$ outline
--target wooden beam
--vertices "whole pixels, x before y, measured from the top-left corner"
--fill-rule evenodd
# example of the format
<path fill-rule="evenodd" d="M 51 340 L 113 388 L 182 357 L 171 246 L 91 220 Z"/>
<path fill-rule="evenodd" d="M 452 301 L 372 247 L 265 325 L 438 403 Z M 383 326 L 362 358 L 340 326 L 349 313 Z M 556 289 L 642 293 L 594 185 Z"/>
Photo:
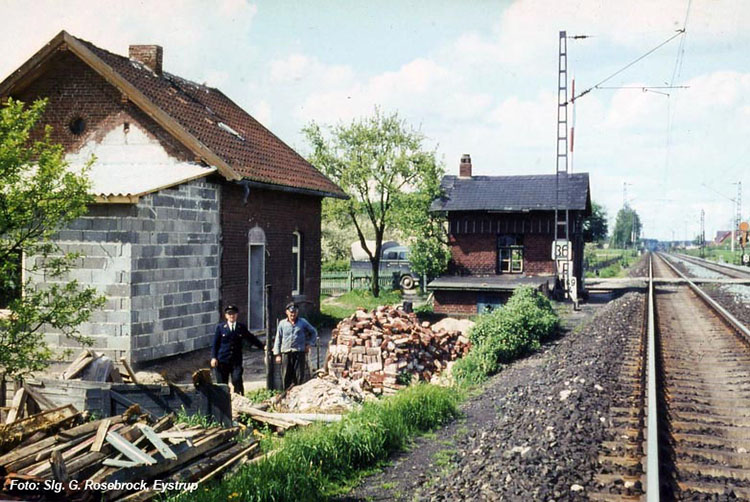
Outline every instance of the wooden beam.
<path fill-rule="evenodd" d="M 111 420 L 107 419 L 101 422 L 97 430 L 96 436 L 94 441 L 91 447 L 91 451 L 100 452 L 103 444 L 109 428 L 111 424 Z"/>
<path fill-rule="evenodd" d="M 176 459 L 177 457 L 171 449 L 157 434 L 154 430 L 147 426 L 141 427 L 141 429 L 145 436 L 164 458 L 169 459 Z"/>
<path fill-rule="evenodd" d="M 52 429 L 58 428 L 70 423 L 81 415 L 73 406 L 68 405 L 63 407 L 53 409 L 4 425 L 0 425 L 0 452 L 5 450 L 6 448 L 14 446 L 38 432 L 46 432 Z"/>
<path fill-rule="evenodd" d="M 45 396 L 38 392 L 32 385 L 25 383 L 23 387 L 29 395 L 36 403 L 42 411 L 48 410 L 57 407 L 57 405 L 51 401 Z"/>
<path fill-rule="evenodd" d="M 108 443 L 131 460 L 140 464 L 153 465 L 157 463 L 156 459 L 141 450 L 117 433 L 111 431 L 105 436 Z"/>
<path fill-rule="evenodd" d="M 23 408 L 25 404 L 28 395 L 23 387 L 21 387 L 15 392 L 5 423 L 8 424 L 14 422 L 21 417 Z"/>
<path fill-rule="evenodd" d="M 84 349 L 62 374 L 62 379 L 69 380 L 77 376 L 96 357 L 96 354 L 88 349 Z"/>
<path fill-rule="evenodd" d="M 116 471 L 106 478 L 106 482 L 119 481 L 125 482 L 135 479 L 151 479 L 158 475 L 172 470 L 207 452 L 220 445 L 225 444 L 239 433 L 239 427 L 235 427 L 228 429 L 224 429 L 196 443 L 193 448 L 189 448 L 179 454 L 177 459 L 161 461 L 152 465 L 140 466 Z"/>
<path fill-rule="evenodd" d="M 120 361 L 121 365 L 122 364 L 130 378 L 132 383 L 136 384 L 138 383 L 135 374 L 129 364 L 126 358 L 121 356 Z"/>
<path fill-rule="evenodd" d="M 51 468 L 54 480 L 59 481 L 64 483 L 69 480 L 68 472 L 62 455 L 58 449 L 51 454 L 50 464 L 51 462 Z"/>

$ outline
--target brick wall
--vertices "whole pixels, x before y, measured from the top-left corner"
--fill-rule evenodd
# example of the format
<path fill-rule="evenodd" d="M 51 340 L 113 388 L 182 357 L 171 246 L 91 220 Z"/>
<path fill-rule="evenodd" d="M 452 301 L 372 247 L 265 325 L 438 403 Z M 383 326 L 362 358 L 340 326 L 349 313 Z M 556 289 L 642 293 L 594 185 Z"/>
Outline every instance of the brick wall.
<path fill-rule="evenodd" d="M 478 212 L 450 216 L 451 233 L 449 239 L 451 251 L 451 262 L 449 268 L 450 274 L 483 276 L 497 274 L 497 235 L 503 234 L 520 235 L 524 248 L 524 273 L 531 275 L 543 275 L 556 273 L 554 263 L 551 259 L 552 229 L 551 218 L 548 213 L 525 213 L 491 214 Z"/>
<path fill-rule="evenodd" d="M 221 304 L 235 303 L 240 307 L 242 319 L 247 319 L 248 303 L 248 232 L 257 224 L 264 232 L 267 240 L 265 270 L 265 281 L 272 286 L 271 308 L 273 320 L 282 318 L 285 304 L 292 299 L 292 236 L 295 231 L 301 232 L 303 239 L 303 278 L 302 299 L 306 302 L 302 307 L 302 313 L 319 311 L 320 277 L 320 240 L 321 198 L 279 191 L 250 188 L 245 202 L 245 190 L 241 185 L 223 184 L 221 217 L 223 230 L 221 268 Z"/>
<path fill-rule="evenodd" d="M 92 139 L 99 139 L 112 129 L 126 122 L 136 122 L 158 140 L 171 156 L 184 161 L 193 159 L 192 153 L 173 138 L 150 118 L 131 103 L 123 98 L 120 92 L 75 56 L 68 52 L 61 52 L 59 56 L 52 61 L 43 77 L 36 80 L 28 87 L 12 96 L 17 99 L 29 103 L 38 98 L 47 98 L 48 102 L 42 121 L 36 129 L 35 134 L 36 139 L 41 135 L 44 125 L 50 124 L 53 128 L 51 138 L 53 142 L 61 144 L 67 152 L 76 151 L 81 146 Z M 85 125 L 84 131 L 80 134 L 74 134 L 69 127 L 72 121 L 78 118 L 82 119 Z"/>
<path fill-rule="evenodd" d="M 87 215 L 72 222 L 68 228 L 58 233 L 58 241 L 64 250 L 82 252 L 85 256 L 70 274 L 70 279 L 78 279 L 82 284 L 94 286 L 108 298 L 103 309 L 94 313 L 90 321 L 79 326 L 80 333 L 94 338 L 93 348 L 113 358 L 126 357 L 134 364 L 207 347 L 210 343 L 213 326 L 218 320 L 219 278 L 219 187 L 202 179 L 181 185 L 142 197 L 136 205 L 98 204 L 91 207 Z M 44 337 L 52 347 L 63 348 L 78 345 L 50 328 Z"/>
<path fill-rule="evenodd" d="M 465 291 L 439 290 L 434 292 L 434 303 L 433 308 L 436 313 L 463 316 L 469 316 L 478 314 L 478 300 L 483 299 L 486 303 L 491 299 L 491 303 L 505 303 L 512 293 L 504 291 L 482 293 L 477 291 Z"/>

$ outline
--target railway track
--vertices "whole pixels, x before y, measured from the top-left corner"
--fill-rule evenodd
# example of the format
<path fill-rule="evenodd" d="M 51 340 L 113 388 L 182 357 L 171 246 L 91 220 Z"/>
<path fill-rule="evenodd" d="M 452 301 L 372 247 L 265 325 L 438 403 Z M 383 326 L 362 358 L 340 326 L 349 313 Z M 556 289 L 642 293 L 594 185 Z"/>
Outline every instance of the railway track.
<path fill-rule="evenodd" d="M 716 272 L 731 278 L 742 279 L 746 279 L 750 277 L 750 268 L 744 267 L 739 267 L 731 265 L 714 262 L 700 258 L 682 254 L 673 255 L 679 260 L 694 264 L 706 269 Z"/>
<path fill-rule="evenodd" d="M 595 479 L 598 489 L 588 494 L 590 500 L 709 500 L 750 500 L 750 343 L 750 332 L 683 276 L 681 283 L 673 283 L 680 272 L 660 257 L 653 259 L 653 325 L 655 333 L 654 391 L 647 391 L 648 319 L 644 319 L 644 331 L 623 349 L 623 363 L 619 378 L 622 383 L 617 390 L 621 406 L 611 409 L 610 438 L 601 446 L 599 459 L 602 469 Z M 658 410 L 658 414 L 649 415 L 649 408 Z"/>

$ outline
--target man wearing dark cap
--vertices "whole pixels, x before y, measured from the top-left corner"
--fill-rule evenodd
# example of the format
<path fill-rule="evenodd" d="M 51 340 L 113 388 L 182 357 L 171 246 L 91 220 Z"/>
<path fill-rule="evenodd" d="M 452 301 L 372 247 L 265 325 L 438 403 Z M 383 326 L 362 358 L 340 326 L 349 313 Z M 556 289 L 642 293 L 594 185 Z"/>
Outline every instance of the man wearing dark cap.
<path fill-rule="evenodd" d="M 276 362 L 281 364 L 283 387 L 287 389 L 294 384 L 302 384 L 305 380 L 305 373 L 306 355 L 317 339 L 317 330 L 303 318 L 298 317 L 298 307 L 293 301 L 286 305 L 287 318 L 279 323 L 273 349 Z"/>
<path fill-rule="evenodd" d="M 244 394 L 242 355 L 242 342 L 243 338 L 256 347 L 263 350 L 264 346 L 247 328 L 244 324 L 237 322 L 238 314 L 238 308 L 234 305 L 228 305 L 224 310 L 226 321 L 220 323 L 216 326 L 212 349 L 211 367 L 216 383 L 228 383 L 230 374 L 235 393 Z"/>

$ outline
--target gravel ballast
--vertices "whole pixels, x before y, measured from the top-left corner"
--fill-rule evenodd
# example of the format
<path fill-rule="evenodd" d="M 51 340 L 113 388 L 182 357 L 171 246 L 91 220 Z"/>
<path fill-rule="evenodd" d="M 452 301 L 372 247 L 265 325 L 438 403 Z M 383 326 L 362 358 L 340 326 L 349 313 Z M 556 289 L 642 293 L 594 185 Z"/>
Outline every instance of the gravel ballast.
<path fill-rule="evenodd" d="M 584 307 L 585 311 L 598 310 L 594 318 L 543 347 L 541 351 L 508 366 L 485 385 L 480 394 L 468 400 L 462 408 L 465 418 L 437 431 L 433 437 L 419 439 L 410 451 L 400 455 L 382 472 L 367 479 L 347 497 L 337 500 L 421 500 L 425 501 L 482 500 L 585 500 L 587 492 L 595 489 L 594 476 L 601 469 L 597 461 L 602 441 L 610 439 L 610 408 L 618 405 L 618 378 L 623 346 L 639 336 L 643 320 L 643 294 L 631 293 L 602 307 L 593 301 Z"/>

